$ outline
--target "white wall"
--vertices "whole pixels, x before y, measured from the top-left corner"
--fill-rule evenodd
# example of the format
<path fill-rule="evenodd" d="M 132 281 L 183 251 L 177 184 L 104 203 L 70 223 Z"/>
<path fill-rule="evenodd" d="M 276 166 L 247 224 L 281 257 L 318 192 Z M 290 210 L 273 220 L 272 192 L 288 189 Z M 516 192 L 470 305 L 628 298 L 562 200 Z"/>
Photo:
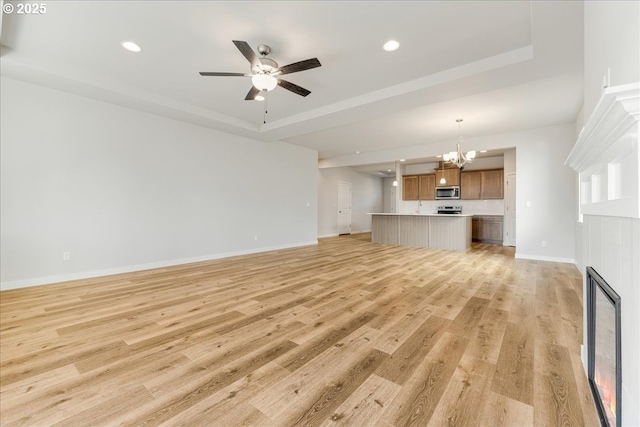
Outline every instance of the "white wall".
<path fill-rule="evenodd" d="M 640 1 L 619 1 L 607 0 L 605 1 L 584 1 L 584 76 L 585 88 L 583 112 L 585 121 L 588 119 L 601 95 L 603 86 L 603 76 L 607 75 L 610 68 L 610 87 L 640 81 Z"/>
<path fill-rule="evenodd" d="M 383 179 L 383 208 L 382 212 L 387 213 L 395 213 L 397 204 L 396 200 L 396 196 L 398 187 L 394 187 L 393 184 L 395 177 L 388 177 Z"/>
<path fill-rule="evenodd" d="M 575 258 L 575 206 L 577 202 L 575 180 L 576 173 L 564 163 L 576 139 L 574 126 L 569 124 L 521 132 L 516 143 L 516 167 L 517 171 L 516 192 L 516 234 L 517 238 L 516 257 L 522 258 L 568 262 L 573 263 Z M 543 240 L 547 246 L 543 246 Z"/>
<path fill-rule="evenodd" d="M 317 154 L 310 150 L 283 143 L 262 143 L 3 77 L 1 99 L 1 280 L 3 289 L 117 272 L 289 246 L 315 243 L 317 234 Z M 63 250 L 71 253 L 70 261 L 62 261 Z"/>
<path fill-rule="evenodd" d="M 365 213 L 370 212 L 383 212 L 383 178 L 357 172 L 348 167 L 318 169 L 318 237 L 337 236 L 338 181 L 350 182 L 352 186 L 352 233 L 371 231 L 371 216 Z"/>
<path fill-rule="evenodd" d="M 403 168 L 403 175 L 422 174 L 428 174 L 435 173 L 435 169 L 438 167 L 439 163 L 435 162 L 430 163 L 410 164 L 401 164 L 400 167 Z"/>
<path fill-rule="evenodd" d="M 464 171 L 468 171 L 488 169 L 497 169 L 504 168 L 504 155 L 487 157 L 478 158 L 474 159 L 472 163 L 469 163 L 464 166 Z"/>
<path fill-rule="evenodd" d="M 503 163 L 505 182 L 506 186 L 506 179 L 507 175 L 511 174 L 515 174 L 517 170 L 516 167 L 517 167 L 516 160 L 517 159 L 516 152 L 516 148 L 505 151 L 503 158 Z"/>

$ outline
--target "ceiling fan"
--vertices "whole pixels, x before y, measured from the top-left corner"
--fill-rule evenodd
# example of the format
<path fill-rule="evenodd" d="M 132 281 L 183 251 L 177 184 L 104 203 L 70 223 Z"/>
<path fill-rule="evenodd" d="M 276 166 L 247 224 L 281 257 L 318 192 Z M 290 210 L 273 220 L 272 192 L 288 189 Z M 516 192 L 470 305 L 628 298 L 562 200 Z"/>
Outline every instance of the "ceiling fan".
<path fill-rule="evenodd" d="M 288 81 L 279 78 L 281 75 L 294 73 L 322 66 L 317 58 L 308 59 L 280 67 L 275 61 L 266 56 L 272 51 L 269 46 L 262 44 L 258 46 L 258 52 L 262 57 L 258 57 L 247 42 L 233 40 L 234 44 L 251 64 L 251 73 L 213 72 L 200 72 L 200 76 L 235 76 L 252 77 L 252 81 L 253 85 L 244 100 L 262 100 L 258 96 L 263 92 L 271 91 L 278 86 L 304 97 L 310 94 L 310 91 Z"/>

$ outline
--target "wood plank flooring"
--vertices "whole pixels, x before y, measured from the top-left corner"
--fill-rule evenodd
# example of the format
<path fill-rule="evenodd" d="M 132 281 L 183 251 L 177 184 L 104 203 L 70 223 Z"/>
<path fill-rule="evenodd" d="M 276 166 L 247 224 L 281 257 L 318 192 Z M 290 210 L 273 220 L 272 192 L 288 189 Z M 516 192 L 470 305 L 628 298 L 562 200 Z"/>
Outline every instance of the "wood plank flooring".
<path fill-rule="evenodd" d="M 368 234 L 321 239 L 319 245 L 99 278 L 0 292 L 0 425 L 5 426 L 235 426 L 535 426 L 599 426 L 580 358 L 582 334 L 582 295 L 580 274 L 572 265 L 514 259 L 513 248 L 478 243 L 465 253 L 370 243 Z"/>

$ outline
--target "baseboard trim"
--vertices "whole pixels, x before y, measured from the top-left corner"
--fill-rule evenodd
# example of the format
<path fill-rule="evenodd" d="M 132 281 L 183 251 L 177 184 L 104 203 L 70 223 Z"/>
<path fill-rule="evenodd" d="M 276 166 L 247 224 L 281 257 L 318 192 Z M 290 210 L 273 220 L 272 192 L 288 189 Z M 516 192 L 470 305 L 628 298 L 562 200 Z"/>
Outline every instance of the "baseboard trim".
<path fill-rule="evenodd" d="M 371 231 L 371 229 L 367 229 L 369 230 L 364 230 L 354 231 L 350 234 L 359 234 L 370 233 Z"/>
<path fill-rule="evenodd" d="M 575 260 L 571 258 L 553 257 L 534 255 L 524 254 L 520 254 L 516 253 L 515 256 L 516 259 L 524 259 L 531 260 L 544 261 L 562 263 L 566 263 L 575 264 Z"/>
<path fill-rule="evenodd" d="M 252 249 L 201 256 L 149 263 L 99 270 L 88 271 L 76 273 L 43 277 L 21 280 L 4 282 L 0 282 L 0 291 L 65 282 L 133 272 L 200 262 L 265 252 L 294 248 L 305 246 L 318 245 L 318 240 L 312 241 Z"/>
<path fill-rule="evenodd" d="M 332 233 L 328 234 L 318 235 L 318 238 L 321 238 L 336 237 L 340 235 L 335 233 Z M 353 231 L 350 233 L 351 235 L 356 234 L 370 233 L 371 232 L 370 228 L 369 230 L 365 230 Z"/>

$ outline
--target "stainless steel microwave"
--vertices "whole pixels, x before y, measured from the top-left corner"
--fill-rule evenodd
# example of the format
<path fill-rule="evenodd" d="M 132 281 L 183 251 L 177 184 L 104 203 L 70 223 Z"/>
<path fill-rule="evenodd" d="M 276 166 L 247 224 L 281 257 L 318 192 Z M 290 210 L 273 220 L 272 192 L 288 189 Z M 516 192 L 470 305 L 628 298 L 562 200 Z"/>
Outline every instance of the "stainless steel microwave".
<path fill-rule="evenodd" d="M 436 196 L 435 198 L 439 200 L 444 199 L 460 199 L 460 186 L 447 186 L 445 187 L 436 187 Z"/>

